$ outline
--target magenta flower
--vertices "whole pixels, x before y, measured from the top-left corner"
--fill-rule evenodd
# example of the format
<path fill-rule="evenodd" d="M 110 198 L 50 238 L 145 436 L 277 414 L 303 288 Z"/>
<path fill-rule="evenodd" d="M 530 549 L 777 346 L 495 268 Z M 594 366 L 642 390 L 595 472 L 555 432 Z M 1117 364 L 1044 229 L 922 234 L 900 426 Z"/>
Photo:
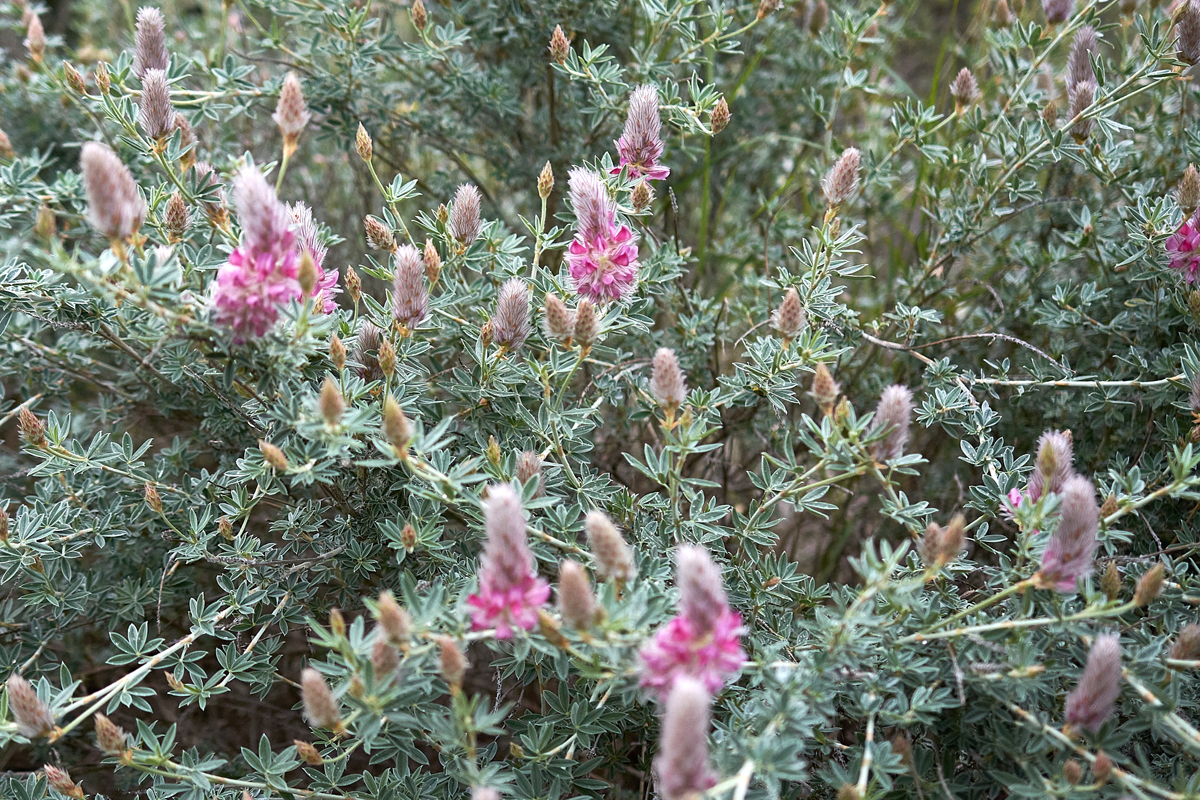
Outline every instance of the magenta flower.
<path fill-rule="evenodd" d="M 639 649 L 641 665 L 641 684 L 661 698 L 665 698 L 682 675 L 699 681 L 711 694 L 719 691 L 729 677 L 737 673 L 747 659 L 739 639 L 744 630 L 739 614 L 730 608 L 723 588 L 720 571 L 704 548 L 686 544 L 677 551 L 677 581 L 680 591 L 680 612 Z"/>
<path fill-rule="evenodd" d="M 1180 227 L 1167 241 L 1165 246 L 1170 258 L 1169 267 L 1183 272 L 1189 285 L 1195 282 L 1200 271 L 1200 222 L 1193 216 L 1184 222 Z"/>
<path fill-rule="evenodd" d="M 294 233 L 290 230 L 288 212 L 257 168 L 247 165 L 238 175 L 234 192 L 235 203 L 242 226 L 242 242 L 230 255 L 229 260 L 218 272 L 213 298 L 214 316 L 217 323 L 233 330 L 236 341 L 263 336 L 277 320 L 279 307 L 300 296 L 301 292 L 297 277 L 299 257 Z"/>
<path fill-rule="evenodd" d="M 323 262 L 327 254 L 327 249 L 321 238 L 310 207 L 301 201 L 287 206 L 290 222 L 290 228 L 296 237 L 300 250 L 308 252 L 316 267 L 318 278 L 312 294 L 314 301 L 314 309 L 319 313 L 331 314 L 338 307 L 334 298 L 340 291 L 337 270 L 324 271 Z"/>
<path fill-rule="evenodd" d="M 664 146 L 661 137 L 661 121 L 659 113 L 659 100 L 656 88 L 651 85 L 643 85 L 636 89 L 630 97 L 628 113 L 622 135 L 615 143 L 619 153 L 619 166 L 612 168 L 610 174 L 618 175 L 623 167 L 627 167 L 629 175 L 633 178 L 643 177 L 648 180 L 661 180 L 669 177 L 670 169 L 659 163 L 663 156 Z"/>
<path fill-rule="evenodd" d="M 616 207 L 599 175 L 587 169 L 573 168 L 569 177 L 569 192 L 577 219 L 575 236 L 566 256 L 575 291 L 595 301 L 616 300 L 629 293 L 636 284 L 639 265 L 636 238 L 628 226 L 616 224 Z"/>
<path fill-rule="evenodd" d="M 535 559 L 528 547 L 525 524 L 520 498 L 509 486 L 501 484 L 489 487 L 484 507 L 486 540 L 478 572 L 479 591 L 469 596 L 467 602 L 472 608 L 472 629 L 477 630 L 495 627 L 497 639 L 511 638 L 515 629 L 530 630 L 538 624 L 538 611 L 550 598 L 550 586 L 537 576 Z"/>

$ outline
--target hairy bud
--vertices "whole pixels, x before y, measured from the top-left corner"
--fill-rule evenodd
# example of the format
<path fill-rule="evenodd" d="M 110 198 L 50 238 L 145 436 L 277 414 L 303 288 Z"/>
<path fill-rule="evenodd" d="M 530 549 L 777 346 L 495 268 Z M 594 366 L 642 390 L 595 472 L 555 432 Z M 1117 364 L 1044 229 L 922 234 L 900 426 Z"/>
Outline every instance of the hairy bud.
<path fill-rule="evenodd" d="M 954 517 L 947 527 L 943 528 L 931 522 L 928 527 L 920 545 L 922 558 L 929 567 L 937 569 L 955 560 L 965 544 L 965 517 L 960 514 Z"/>
<path fill-rule="evenodd" d="M 232 541 L 234 537 L 233 527 L 231 522 L 228 517 L 222 516 L 218 521 L 218 534 L 228 541 Z"/>
<path fill-rule="evenodd" d="M 950 93 L 955 102 L 956 111 L 960 113 L 975 103 L 981 94 L 975 77 L 969 69 L 964 67 L 958 73 L 950 88 Z"/>
<path fill-rule="evenodd" d="M 298 755 L 307 765 L 316 766 L 323 764 L 323 758 L 315 746 L 310 743 L 300 740 L 294 740 L 294 744 Z"/>
<path fill-rule="evenodd" d="M 1070 112 L 1072 119 L 1078 118 L 1092 106 L 1097 88 L 1096 82 L 1088 80 L 1080 82 L 1069 89 Z M 1088 137 L 1095 124 L 1095 120 L 1091 118 L 1079 118 L 1071 127 L 1072 135 L 1076 142 L 1082 144 Z"/>
<path fill-rule="evenodd" d="M 289 467 L 289 463 L 285 455 L 281 449 L 275 445 L 265 440 L 259 439 L 259 447 L 265 463 L 272 468 L 278 471 L 286 471 Z"/>
<path fill-rule="evenodd" d="M 992 17 L 994 25 L 998 28 L 1007 28 L 1012 24 L 1013 18 L 1008 5 L 1007 0 L 999 0 L 994 8 Z"/>
<path fill-rule="evenodd" d="M 570 43 L 561 26 L 562 25 L 556 25 L 551 37 L 548 48 L 551 59 L 558 64 L 564 64 L 568 56 L 570 49 Z"/>
<path fill-rule="evenodd" d="M 112 150 L 103 144 L 90 142 L 83 146 L 80 160 L 88 206 L 88 218 L 94 228 L 112 240 L 122 240 L 128 238 L 139 229 L 146 215 L 146 204 L 139 194 L 138 187 L 131 173 Z"/>
<path fill-rule="evenodd" d="M 1193 65 L 1200 62 L 1200 0 L 1184 0 L 1176 14 L 1177 22 L 1176 26 L 1177 34 L 1176 46 L 1178 58 L 1182 61 Z"/>
<path fill-rule="evenodd" d="M 405 414 L 392 396 L 388 395 L 384 402 L 383 421 L 383 430 L 384 436 L 397 452 L 399 458 L 406 458 L 411 437 L 411 426 Z"/>
<path fill-rule="evenodd" d="M 530 312 L 530 291 L 522 279 L 514 277 L 509 279 L 502 285 L 498 297 L 496 311 L 490 322 L 492 327 L 491 331 L 494 341 L 512 351 L 518 350 L 523 346 L 531 331 L 529 318 Z"/>
<path fill-rule="evenodd" d="M 1061 514 L 1058 527 L 1048 542 L 1042 558 L 1041 567 L 1035 578 L 1038 586 L 1064 592 L 1072 591 L 1078 579 L 1090 575 L 1097 544 L 1096 538 L 1099 520 L 1094 488 L 1090 480 L 1077 475 L 1066 480 L 1062 488 Z"/>
<path fill-rule="evenodd" d="M 816 368 L 809 393 L 820 407 L 826 416 L 830 416 L 833 412 L 834 406 L 840 391 L 840 387 L 833 377 L 830 371 L 824 362 L 819 362 Z"/>
<path fill-rule="evenodd" d="M 34 13 L 29 13 L 26 28 L 26 37 L 23 43 L 27 49 L 31 60 L 39 64 L 43 61 L 46 45 L 46 39 L 43 25 L 38 15 Z"/>
<path fill-rule="evenodd" d="M 1079 762 L 1069 758 L 1063 765 L 1062 770 L 1062 774 L 1067 783 L 1073 786 L 1079 784 L 1082 779 L 1083 772 L 1082 767 Z"/>
<path fill-rule="evenodd" d="M 645 210 L 653 200 L 655 196 L 654 190 L 649 185 L 643 178 L 634 188 L 630 194 L 630 200 L 635 211 L 639 213 Z"/>
<path fill-rule="evenodd" d="M 373 151 L 373 143 L 369 134 L 361 122 L 360 122 L 357 129 L 355 145 L 357 153 L 364 162 L 371 162 Z"/>
<path fill-rule="evenodd" d="M 539 196 L 542 200 L 546 200 L 552 191 L 555 183 L 553 171 L 551 163 L 547 161 L 539 174 L 537 182 L 537 189 Z"/>
<path fill-rule="evenodd" d="M 1095 760 L 1092 762 L 1092 772 L 1095 783 L 1099 786 L 1103 786 L 1107 783 L 1111 776 L 1113 768 L 1113 763 L 1110 757 L 1102 751 L 1097 753 Z"/>
<path fill-rule="evenodd" d="M 352 302 L 356 304 L 361 300 L 361 280 L 352 266 L 347 266 L 345 281 L 346 290 Z"/>
<path fill-rule="evenodd" d="M 1200 174 L 1194 164 L 1189 164 L 1185 170 L 1178 184 L 1177 191 L 1177 200 L 1186 217 L 1190 218 L 1195 212 L 1200 203 Z"/>
<path fill-rule="evenodd" d="M 1082 727 L 1095 733 L 1112 713 L 1120 692 L 1121 670 L 1121 648 L 1117 634 L 1104 634 L 1096 638 L 1089 653 L 1087 663 L 1076 688 L 1068 696 L 1065 709 L 1066 720 L 1069 725 Z"/>
<path fill-rule="evenodd" d="M 39 698 L 35 689 L 29 682 L 14 672 L 8 678 L 6 684 L 9 709 L 13 716 L 19 734 L 29 739 L 35 739 L 48 735 L 54 728 L 54 718 L 46 704 Z"/>
<path fill-rule="evenodd" d="M 50 239 L 56 236 L 57 230 L 57 221 L 55 213 L 46 203 L 41 203 L 35 216 L 34 231 L 36 235 L 44 239 Z"/>
<path fill-rule="evenodd" d="M 28 407 L 22 406 L 18 415 L 18 426 L 19 438 L 28 445 L 37 448 L 45 447 L 47 443 L 45 435 L 45 425 Z"/>
<path fill-rule="evenodd" d="M 703 685 L 691 677 L 680 677 L 675 682 L 667 698 L 661 730 L 658 755 L 655 760 L 659 791 L 666 800 L 685 800 L 699 796 L 715 783 L 715 777 L 709 768 L 707 739 L 709 730 L 711 697 Z"/>
<path fill-rule="evenodd" d="M 547 337 L 564 344 L 573 337 L 575 325 L 575 315 L 555 293 L 547 293 L 544 311 L 544 331 Z"/>
<path fill-rule="evenodd" d="M 1052 99 L 1047 101 L 1042 110 L 1041 117 L 1045 124 L 1052 129 L 1057 126 L 1058 116 L 1058 107 L 1055 101 Z"/>
<path fill-rule="evenodd" d="M 166 46 L 164 17 L 157 7 L 143 7 L 138 10 L 135 33 L 135 47 L 132 71 L 140 79 L 144 79 L 147 71 L 151 69 L 166 71 L 169 66 L 169 54 Z"/>
<path fill-rule="evenodd" d="M 1109 561 L 1101 580 L 1101 589 L 1109 601 L 1115 601 L 1119 599 L 1122 583 L 1122 579 L 1118 568 L 1115 561 Z"/>
<path fill-rule="evenodd" d="M 163 511 L 162 501 L 159 492 L 152 482 L 147 481 L 144 485 L 144 499 L 148 506 L 155 512 L 161 514 Z"/>
<path fill-rule="evenodd" d="M 86 84 L 82 75 L 71 63 L 64 61 L 62 65 L 65 80 L 68 85 L 76 94 L 83 95 L 87 94 Z"/>
<path fill-rule="evenodd" d="M 106 95 L 110 94 L 111 88 L 111 78 L 104 62 L 99 62 L 96 66 L 94 75 L 96 80 L 97 85 L 102 94 Z"/>
<path fill-rule="evenodd" d="M 481 208 L 481 198 L 479 190 L 472 184 L 461 184 L 457 190 L 450 211 L 448 222 L 448 228 L 451 235 L 464 245 L 469 245 L 478 237 L 482 229 Z"/>
<path fill-rule="evenodd" d="M 379 592 L 379 598 L 376 602 L 375 607 L 379 615 L 379 626 L 387 637 L 387 640 L 398 647 L 404 647 L 408 645 L 408 641 L 412 634 L 412 620 L 396 600 L 390 591 Z"/>
<path fill-rule="evenodd" d="M 652 362 L 652 372 L 649 391 L 662 409 L 672 412 L 686 402 L 688 391 L 686 380 L 674 351 L 668 348 L 658 348 Z"/>
<path fill-rule="evenodd" d="M 771 317 L 771 326 L 786 343 L 795 338 L 806 325 L 807 321 L 805 312 L 796 288 L 792 287 L 787 290 L 782 302 Z"/>
<path fill-rule="evenodd" d="M 422 254 L 412 245 L 405 244 L 396 250 L 394 258 L 393 304 L 392 309 L 395 320 L 409 330 L 417 327 L 427 316 L 429 297 Z"/>
<path fill-rule="evenodd" d="M 169 87 L 166 74 L 162 69 L 148 69 L 142 80 L 142 94 L 139 106 L 138 122 L 145 134 L 152 139 L 159 139 L 169 135 L 174 129 L 175 112 L 171 103 Z"/>
<path fill-rule="evenodd" d="M 1171 648 L 1170 655 L 1172 659 L 1187 661 L 1200 659 L 1200 624 L 1191 623 L 1185 626 L 1180 632 Z"/>
<path fill-rule="evenodd" d="M 469 665 L 456 640 L 448 636 L 438 636 L 434 639 L 439 649 L 439 668 L 441 676 L 450 686 L 453 691 L 458 691 L 461 687 L 465 672 Z"/>
<path fill-rule="evenodd" d="M 302 696 L 306 717 L 310 725 L 315 728 L 324 728 L 334 730 L 340 726 L 340 713 L 337 702 L 322 675 L 315 668 L 307 667 L 302 671 L 301 682 Z"/>
<path fill-rule="evenodd" d="M 1028 481 L 1026 493 L 1032 501 L 1036 501 L 1048 493 L 1060 493 L 1066 480 L 1074 474 L 1073 465 L 1073 440 L 1070 431 L 1045 431 L 1039 439 L 1035 468 Z"/>
<path fill-rule="evenodd" d="M 1143 608 L 1149 605 L 1160 594 L 1164 580 L 1165 567 L 1160 563 L 1156 563 L 1138 579 L 1133 600 L 1135 607 Z"/>
<path fill-rule="evenodd" d="M 327 375 L 324 381 L 320 392 L 318 405 L 320 412 L 328 427 L 335 428 L 340 424 L 342 416 L 345 410 L 345 402 L 336 382 L 332 377 Z"/>
<path fill-rule="evenodd" d="M 851 198 L 857 189 L 860 164 L 860 154 L 858 149 L 852 147 L 844 150 L 842 154 L 837 161 L 826 174 L 822 182 L 822 188 L 827 202 L 831 208 L 836 208 Z"/>
<path fill-rule="evenodd" d="M 872 425 L 872 431 L 887 431 L 881 440 L 874 445 L 874 454 L 876 460 L 884 462 L 891 461 L 903 455 L 909 438 L 913 403 L 912 392 L 906 387 L 898 384 L 887 387 L 884 391 L 876 408 Z"/>
<path fill-rule="evenodd" d="M 376 680 L 381 681 L 388 681 L 395 675 L 400 663 L 400 655 L 398 649 L 381 636 L 375 642 L 372 648 L 371 660 Z"/>
<path fill-rule="evenodd" d="M 43 770 L 51 787 L 57 792 L 80 800 L 84 800 L 84 794 L 82 788 L 72 780 L 68 772 L 50 765 L 44 765 Z"/>
<path fill-rule="evenodd" d="M 536 478 L 538 482 L 535 496 L 543 495 L 542 478 L 542 459 L 536 451 L 524 450 L 517 456 L 515 476 L 520 483 L 524 484 Z"/>
<path fill-rule="evenodd" d="M 426 276 L 431 286 L 436 286 L 442 270 L 442 260 L 432 240 L 427 238 L 425 242 L 423 253 L 423 262 Z"/>
<path fill-rule="evenodd" d="M 633 552 L 609 517 L 601 511 L 594 510 L 588 513 L 585 522 L 585 530 L 588 546 L 594 558 L 597 579 L 603 581 L 611 579 L 627 583 L 637 576 L 637 569 Z"/>
<path fill-rule="evenodd" d="M 472 787 L 471 796 L 471 800 L 501 800 L 501 794 L 495 789 L 490 787 L 480 786 Z"/>
<path fill-rule="evenodd" d="M 394 346 L 389 338 L 383 338 L 378 348 L 378 364 L 381 372 L 386 378 L 391 378 L 395 372 L 397 355 Z"/>
<path fill-rule="evenodd" d="M 169 240 L 173 242 L 181 241 L 185 235 L 190 221 L 188 209 L 182 195 L 179 191 L 174 191 L 168 200 L 163 217 L 164 221 L 164 227 L 167 231 Z"/>
<path fill-rule="evenodd" d="M 415 29 L 422 32 L 426 29 L 428 22 L 428 16 L 424 5 L 423 0 L 413 0 L 410 10 L 410 18 Z"/>
<path fill-rule="evenodd" d="M 731 113 L 726 98 L 722 96 L 717 102 L 710 113 L 710 127 L 714 136 L 718 134 L 726 128 L 731 119 Z"/>
<path fill-rule="evenodd" d="M 1091 56 L 1098 48 L 1099 44 L 1096 31 L 1091 25 L 1082 27 L 1075 33 L 1068 55 L 1066 79 L 1066 86 L 1070 89 L 1081 83 L 1088 81 L 1096 83 L 1096 75 L 1091 62 Z"/>
<path fill-rule="evenodd" d="M 300 135 L 311 119 L 311 115 L 307 106 L 299 78 L 294 72 L 289 72 L 283 81 L 277 106 L 272 118 L 276 123 L 284 139 L 284 157 L 290 156 L 295 150 Z"/>
<path fill-rule="evenodd" d="M 107 755 L 117 757 L 123 755 L 127 750 L 126 734 L 123 730 L 103 714 L 98 713 L 93 716 L 97 745 L 100 750 Z"/>
<path fill-rule="evenodd" d="M 599 334 L 599 319 L 596 313 L 595 305 L 587 298 L 580 298 L 574 316 L 574 338 L 577 344 L 585 351 L 591 348 Z"/>
<path fill-rule="evenodd" d="M 596 601 L 591 588 L 585 568 L 574 560 L 566 559 L 559 564 L 559 577 L 558 600 L 563 620 L 577 629 L 585 630 L 593 624 L 597 610 Z"/>
<path fill-rule="evenodd" d="M 332 335 L 329 351 L 329 355 L 331 362 L 338 371 L 340 373 L 345 367 L 347 356 L 347 351 L 341 339 L 336 332 Z"/>
<path fill-rule="evenodd" d="M 392 230 L 378 218 L 369 215 L 364 218 L 364 228 L 368 247 L 394 253 L 398 248 Z"/>

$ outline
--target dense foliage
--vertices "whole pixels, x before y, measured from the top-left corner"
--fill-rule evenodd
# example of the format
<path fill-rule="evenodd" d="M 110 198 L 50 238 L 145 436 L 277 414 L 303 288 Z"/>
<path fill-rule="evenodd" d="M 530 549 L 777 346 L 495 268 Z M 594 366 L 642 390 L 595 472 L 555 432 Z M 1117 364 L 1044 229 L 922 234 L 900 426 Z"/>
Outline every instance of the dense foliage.
<path fill-rule="evenodd" d="M 0 166 L 0 668 L 0 797 L 244 798 L 607 798 L 1200 797 L 1200 520 L 1200 331 L 1197 90 L 1189 65 L 1200 60 L 1200 1 L 988 0 L 941 9 L 913 2 L 792 1 L 196 0 L 147 11 L 127 1 L 77 0 L 62 9 L 0 1 Z"/>

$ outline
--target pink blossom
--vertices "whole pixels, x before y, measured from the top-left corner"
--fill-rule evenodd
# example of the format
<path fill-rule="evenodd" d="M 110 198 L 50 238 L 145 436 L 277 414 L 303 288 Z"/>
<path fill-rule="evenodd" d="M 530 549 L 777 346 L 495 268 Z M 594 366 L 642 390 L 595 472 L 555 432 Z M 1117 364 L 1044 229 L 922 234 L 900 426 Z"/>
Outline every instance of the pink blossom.
<path fill-rule="evenodd" d="M 1200 273 L 1200 222 L 1193 216 L 1184 222 L 1180 227 L 1166 242 L 1166 249 L 1170 257 L 1170 267 L 1183 272 L 1188 284 L 1194 283 Z"/>
<path fill-rule="evenodd" d="M 622 135 L 615 143 L 620 156 L 619 166 L 612 169 L 610 174 L 618 175 L 623 167 L 627 167 L 629 175 L 634 178 L 644 177 L 649 180 L 661 180 L 669 177 L 670 169 L 659 163 L 663 155 L 664 145 L 661 138 L 661 124 L 658 93 L 653 85 L 642 85 L 631 94 L 627 118 Z"/>
<path fill-rule="evenodd" d="M 682 615 L 675 616 L 648 641 L 639 650 L 641 665 L 641 684 L 660 697 L 666 697 L 678 677 L 689 676 L 701 682 L 709 692 L 714 693 L 720 690 L 729 676 L 736 674 L 746 660 L 746 655 L 740 644 L 740 637 L 744 630 L 737 612 L 725 608 L 718 617 L 712 630 L 708 632 L 698 630 L 691 620 Z"/>
<path fill-rule="evenodd" d="M 527 542 L 526 527 L 519 496 L 506 484 L 490 486 L 484 506 L 486 540 L 478 572 L 479 591 L 469 596 L 467 602 L 472 608 L 472 629 L 477 630 L 495 627 L 497 639 L 511 638 L 515 629 L 531 630 L 538 622 L 537 610 L 549 600 L 550 586 L 536 574 L 536 562 Z"/>
<path fill-rule="evenodd" d="M 636 238 L 628 226 L 616 224 L 616 207 L 599 175 L 587 169 L 574 168 L 569 175 L 569 192 L 577 219 L 575 236 L 566 256 L 575 291 L 596 301 L 617 300 L 632 290 L 636 283 L 639 265 Z"/>
<path fill-rule="evenodd" d="M 324 271 L 323 262 L 327 254 L 327 248 L 321 239 L 310 207 L 301 201 L 287 206 L 292 231 L 295 235 L 300 250 L 308 252 L 316 267 L 317 279 L 312 295 L 314 302 L 314 309 L 319 313 L 329 314 L 336 310 L 337 304 L 333 298 L 340 292 L 337 270 Z"/>

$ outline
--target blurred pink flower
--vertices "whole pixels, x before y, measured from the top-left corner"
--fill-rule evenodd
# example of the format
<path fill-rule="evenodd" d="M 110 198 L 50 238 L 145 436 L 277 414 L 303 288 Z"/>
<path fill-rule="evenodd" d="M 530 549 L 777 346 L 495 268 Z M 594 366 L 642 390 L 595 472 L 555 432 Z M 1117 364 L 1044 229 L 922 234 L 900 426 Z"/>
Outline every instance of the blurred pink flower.
<path fill-rule="evenodd" d="M 528 547 L 525 523 L 520 498 L 507 484 L 490 485 L 484 507 L 486 540 L 478 571 L 479 591 L 469 596 L 467 602 L 472 608 L 472 629 L 477 630 L 495 627 L 497 639 L 511 638 L 516 628 L 530 630 L 538 624 L 538 611 L 550 598 L 550 586 L 537 576 L 534 556 Z"/>
<path fill-rule="evenodd" d="M 1200 224 L 1194 216 L 1185 221 L 1175 233 L 1166 241 L 1166 250 L 1170 257 L 1170 268 L 1182 271 L 1189 284 L 1194 283 L 1200 273 Z"/>

